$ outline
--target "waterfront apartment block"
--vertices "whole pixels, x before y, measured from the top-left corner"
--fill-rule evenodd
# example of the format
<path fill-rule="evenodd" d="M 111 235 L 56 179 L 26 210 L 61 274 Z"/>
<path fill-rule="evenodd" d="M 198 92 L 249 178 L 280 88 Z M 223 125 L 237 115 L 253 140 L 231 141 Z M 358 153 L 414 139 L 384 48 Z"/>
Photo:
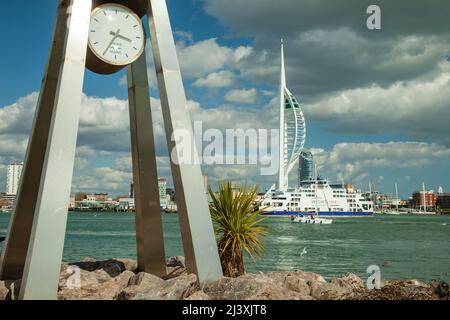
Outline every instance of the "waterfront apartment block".
<path fill-rule="evenodd" d="M 17 163 L 15 162 L 8 165 L 7 172 L 7 195 L 13 196 L 17 196 L 18 188 L 22 171 L 23 167 L 23 163 Z"/>
<path fill-rule="evenodd" d="M 428 208 L 436 208 L 437 196 L 433 191 L 418 191 L 414 193 L 413 194 L 411 202 L 411 207 L 416 209 L 420 209 L 424 207 L 425 206 Z"/>
<path fill-rule="evenodd" d="M 436 208 L 438 213 L 445 214 L 450 214 L 450 195 L 449 193 L 445 194 L 446 193 L 441 193 L 439 194 L 438 194 L 436 202 Z"/>
<path fill-rule="evenodd" d="M 314 163 L 313 154 L 308 150 L 304 149 L 301 154 L 300 158 L 299 159 L 299 185 L 301 185 L 303 181 L 312 181 L 314 178 Z"/>
<path fill-rule="evenodd" d="M 158 183 L 160 199 L 160 205 L 162 209 L 165 209 L 167 206 L 168 201 L 167 188 L 167 179 L 165 178 L 158 178 Z"/>

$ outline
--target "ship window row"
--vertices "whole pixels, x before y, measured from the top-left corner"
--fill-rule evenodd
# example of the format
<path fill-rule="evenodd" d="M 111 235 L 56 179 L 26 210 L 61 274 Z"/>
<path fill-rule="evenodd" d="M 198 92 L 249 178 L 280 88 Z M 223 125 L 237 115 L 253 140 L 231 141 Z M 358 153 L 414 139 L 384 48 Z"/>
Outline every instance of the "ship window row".
<path fill-rule="evenodd" d="M 283 203 L 273 203 L 273 206 L 276 207 L 282 207 L 283 205 Z"/>

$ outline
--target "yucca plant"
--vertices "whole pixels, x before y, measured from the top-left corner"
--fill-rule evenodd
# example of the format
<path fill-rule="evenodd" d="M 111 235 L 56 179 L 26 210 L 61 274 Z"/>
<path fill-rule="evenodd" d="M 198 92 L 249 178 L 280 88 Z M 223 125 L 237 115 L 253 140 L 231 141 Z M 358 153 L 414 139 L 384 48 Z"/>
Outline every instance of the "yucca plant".
<path fill-rule="evenodd" d="M 219 189 L 217 195 L 212 189 L 210 185 L 208 189 L 212 200 L 210 208 L 215 227 L 215 232 L 218 239 L 218 247 L 222 266 L 225 276 L 232 277 L 237 277 L 244 274 L 246 271 L 244 263 L 244 251 L 248 254 L 249 258 L 253 260 L 265 250 L 262 242 L 262 238 L 268 235 L 268 227 L 261 223 L 266 219 L 260 215 L 262 209 L 257 209 L 254 205 L 257 195 L 257 186 L 254 186 L 249 190 L 246 184 L 242 186 L 238 184 L 233 185 L 231 182 L 219 182 Z"/>

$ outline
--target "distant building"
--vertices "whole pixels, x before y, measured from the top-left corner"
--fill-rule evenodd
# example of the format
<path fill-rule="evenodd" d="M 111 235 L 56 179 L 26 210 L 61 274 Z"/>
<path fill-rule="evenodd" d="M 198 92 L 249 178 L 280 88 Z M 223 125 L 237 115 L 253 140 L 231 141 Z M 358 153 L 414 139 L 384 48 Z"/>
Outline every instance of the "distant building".
<path fill-rule="evenodd" d="M 169 196 L 168 197 L 167 188 L 167 179 L 165 178 L 160 178 L 162 177 L 158 178 L 158 183 L 160 202 L 161 208 L 166 208 Z M 129 198 L 134 198 L 135 191 L 134 188 L 134 183 L 131 183 L 130 188 Z"/>
<path fill-rule="evenodd" d="M 418 191 L 414 193 L 413 194 L 411 204 L 412 207 L 416 209 L 420 209 L 424 207 L 425 206 L 428 208 L 432 208 L 436 207 L 437 198 L 436 194 L 432 191 Z"/>
<path fill-rule="evenodd" d="M 135 209 L 135 200 L 132 198 L 119 198 L 118 201 L 118 211 L 134 211 Z"/>
<path fill-rule="evenodd" d="M 100 202 L 104 202 L 108 201 L 108 194 L 106 193 L 95 193 L 94 196 L 95 201 L 94 199 L 94 201 Z"/>
<path fill-rule="evenodd" d="M 303 150 L 299 159 L 299 185 L 300 185 L 302 181 L 313 180 L 314 178 L 314 161 L 313 156 L 311 152 L 305 149 L 306 150 Z"/>
<path fill-rule="evenodd" d="M 134 198 L 134 183 L 131 183 L 130 186 L 130 191 L 129 196 L 130 198 Z"/>
<path fill-rule="evenodd" d="M 17 195 L 19 182 L 20 182 L 20 179 L 23 167 L 23 163 L 13 163 L 8 166 L 7 171 L 7 195 L 13 195 L 13 196 Z"/>
<path fill-rule="evenodd" d="M 439 214 L 440 213 L 445 214 L 449 214 L 450 212 L 450 194 L 448 194 L 442 193 L 438 195 L 436 203 L 436 208 Z"/>
<path fill-rule="evenodd" d="M 164 178 L 158 178 L 158 182 L 160 198 L 160 202 L 161 208 L 166 208 L 167 206 L 167 180 Z"/>
<path fill-rule="evenodd" d="M 69 210 L 73 210 L 76 209 L 76 204 L 75 197 L 70 197 L 69 204 Z"/>
<path fill-rule="evenodd" d="M 75 194 L 75 201 L 78 202 L 82 202 L 82 201 L 87 199 L 88 194 L 84 192 L 79 192 Z"/>
<path fill-rule="evenodd" d="M 0 196 L 0 211 L 5 210 L 9 210 L 13 209 L 15 200 L 15 196 L 10 195 L 6 195 L 6 193 L 1 193 Z"/>

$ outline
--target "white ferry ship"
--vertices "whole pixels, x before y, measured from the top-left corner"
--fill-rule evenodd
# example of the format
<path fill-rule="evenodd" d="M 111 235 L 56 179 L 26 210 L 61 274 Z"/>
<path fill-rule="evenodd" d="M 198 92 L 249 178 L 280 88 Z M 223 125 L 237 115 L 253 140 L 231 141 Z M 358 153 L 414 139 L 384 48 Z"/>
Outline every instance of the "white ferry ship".
<path fill-rule="evenodd" d="M 329 184 L 327 180 L 319 178 L 317 181 L 304 181 L 298 189 L 291 189 L 282 192 L 278 191 L 269 191 L 261 201 L 260 206 L 264 208 L 263 214 L 269 216 L 285 216 L 310 215 L 334 217 L 362 217 L 374 215 L 374 209 L 373 202 L 365 199 L 360 191 L 349 185 L 346 186 Z"/>

